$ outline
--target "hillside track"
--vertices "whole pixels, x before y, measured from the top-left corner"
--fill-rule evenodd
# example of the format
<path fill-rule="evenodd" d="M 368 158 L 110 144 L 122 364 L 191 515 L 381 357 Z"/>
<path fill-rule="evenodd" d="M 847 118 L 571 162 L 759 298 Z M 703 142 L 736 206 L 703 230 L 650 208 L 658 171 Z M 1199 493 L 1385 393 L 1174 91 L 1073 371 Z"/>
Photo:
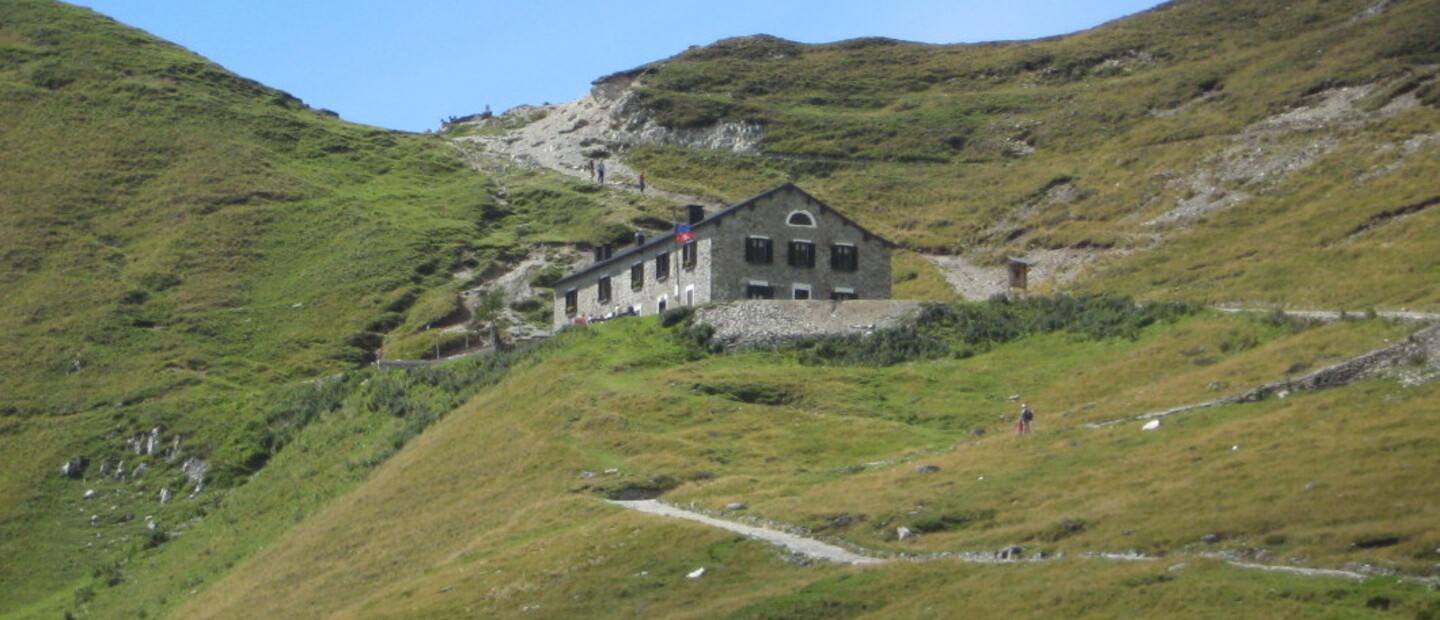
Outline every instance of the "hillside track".
<path fill-rule="evenodd" d="M 801 535 L 763 527 L 758 527 L 715 517 L 653 499 L 632 501 L 610 500 L 610 504 L 644 513 L 693 521 L 711 527 L 740 534 L 748 538 L 783 548 L 788 552 L 805 560 L 855 565 L 875 565 L 899 561 L 920 562 L 942 560 L 959 561 L 972 564 L 1006 564 L 1062 560 L 1065 555 L 1020 557 L 1020 547 L 1010 547 L 995 553 L 983 552 L 947 552 L 911 555 L 898 554 L 885 557 L 874 551 L 857 552 Z M 1184 560 L 1189 558 L 1218 560 L 1234 567 L 1250 570 L 1285 573 L 1305 577 L 1335 579 L 1359 582 L 1376 577 L 1393 577 L 1408 582 L 1435 587 L 1440 586 L 1440 578 L 1403 576 L 1384 571 L 1367 572 L 1257 563 L 1237 558 L 1223 552 L 1218 553 L 1149 555 L 1132 552 L 1086 552 L 1079 554 L 1082 559 L 1121 562 L 1172 560 L 1177 561 L 1168 570 L 1177 570 L 1185 566 Z"/>
<path fill-rule="evenodd" d="M 611 504 L 646 513 L 695 521 L 709 526 L 734 532 L 750 538 L 782 547 L 797 555 L 813 560 L 859 565 L 885 562 L 881 558 L 856 553 L 840 547 L 809 538 L 771 529 L 752 526 L 716 518 L 654 500 L 622 501 L 612 499 Z"/>
<path fill-rule="evenodd" d="M 1094 423 L 1086 424 L 1086 428 L 1101 428 L 1129 422 L 1148 421 L 1203 408 L 1262 400 L 1273 396 L 1283 398 L 1294 392 L 1343 386 L 1358 380 L 1382 374 L 1395 375 L 1406 385 L 1417 385 L 1440 378 L 1440 322 L 1414 333 L 1403 341 L 1380 348 L 1298 377 L 1289 377 L 1262 385 L 1247 391 L 1207 401 L 1182 405 L 1159 411 Z M 1385 313 L 1392 318 L 1422 321 L 1440 321 L 1440 317 L 1423 313 Z M 1343 313 L 1315 313 L 1287 313 L 1288 316 L 1303 316 L 1323 320 L 1327 318 L 1338 319 Z M 1404 367 L 1412 364 L 1417 360 L 1424 360 L 1420 369 Z"/>

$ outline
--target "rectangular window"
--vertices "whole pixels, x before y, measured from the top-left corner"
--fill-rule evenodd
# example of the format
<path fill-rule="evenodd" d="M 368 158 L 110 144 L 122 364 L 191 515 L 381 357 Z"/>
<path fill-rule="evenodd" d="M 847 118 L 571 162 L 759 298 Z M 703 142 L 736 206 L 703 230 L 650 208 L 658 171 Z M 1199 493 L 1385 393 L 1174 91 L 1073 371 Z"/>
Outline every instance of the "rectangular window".
<path fill-rule="evenodd" d="M 611 278 L 607 276 L 599 279 L 597 286 L 597 301 L 600 303 L 608 303 L 611 299 L 612 295 L 611 286 Z"/>
<path fill-rule="evenodd" d="M 796 286 L 793 290 L 793 299 L 798 300 L 807 300 L 811 299 L 811 292 L 809 288 L 801 287 Z"/>
<path fill-rule="evenodd" d="M 837 271 L 856 271 L 858 268 L 858 249 L 853 245 L 845 245 L 837 244 L 831 246 L 831 268 Z"/>
<path fill-rule="evenodd" d="M 773 262 L 773 245 L 771 239 L 762 237 L 747 237 L 745 248 L 745 259 L 747 263 L 769 264 Z"/>
<path fill-rule="evenodd" d="M 858 295 L 853 291 L 855 290 L 848 288 L 838 287 L 831 293 L 831 299 L 838 301 L 851 300 L 858 299 Z"/>
<path fill-rule="evenodd" d="M 815 244 L 807 241 L 790 241 L 788 248 L 788 264 L 793 267 L 812 268 L 815 266 Z"/>
<path fill-rule="evenodd" d="M 670 253 L 665 252 L 658 255 L 655 259 L 655 277 L 657 281 L 664 280 L 668 278 L 670 271 Z"/>
<path fill-rule="evenodd" d="M 566 315 L 574 315 L 578 309 L 578 290 L 572 289 L 565 293 L 564 306 Z"/>
<path fill-rule="evenodd" d="M 643 287 L 644 281 L 644 262 L 633 264 L 630 270 L 630 282 L 632 290 L 639 290 Z"/>
<path fill-rule="evenodd" d="M 774 287 L 767 284 L 759 283 L 752 283 L 747 285 L 745 295 L 746 299 L 774 299 Z"/>
<path fill-rule="evenodd" d="M 681 263 L 684 268 L 688 270 L 693 269 L 696 265 L 698 261 L 698 251 L 697 242 L 692 241 L 682 245 L 681 249 L 682 259 Z"/>

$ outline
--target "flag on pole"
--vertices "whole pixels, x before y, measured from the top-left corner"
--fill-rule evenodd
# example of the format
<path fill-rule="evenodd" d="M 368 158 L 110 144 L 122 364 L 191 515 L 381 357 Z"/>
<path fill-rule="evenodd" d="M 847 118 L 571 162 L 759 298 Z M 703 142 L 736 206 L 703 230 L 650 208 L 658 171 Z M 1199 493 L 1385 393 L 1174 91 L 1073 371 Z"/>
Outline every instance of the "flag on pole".
<path fill-rule="evenodd" d="M 688 224 L 677 224 L 675 240 L 681 243 L 689 242 L 694 239 L 694 235 Z"/>

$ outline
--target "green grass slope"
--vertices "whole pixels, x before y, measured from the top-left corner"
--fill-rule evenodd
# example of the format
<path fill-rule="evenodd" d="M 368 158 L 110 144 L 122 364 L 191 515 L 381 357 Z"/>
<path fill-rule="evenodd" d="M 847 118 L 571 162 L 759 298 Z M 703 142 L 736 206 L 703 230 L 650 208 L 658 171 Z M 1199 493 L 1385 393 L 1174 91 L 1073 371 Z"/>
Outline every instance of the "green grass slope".
<path fill-rule="evenodd" d="M 96 540 L 91 524 L 136 525 L 155 513 L 169 525 L 202 515 L 222 498 L 202 495 L 181 506 L 159 506 L 159 492 L 168 488 L 184 499 L 193 485 L 180 469 L 191 457 L 207 463 L 207 493 L 222 494 L 262 468 L 314 411 L 271 389 L 338 373 L 365 364 L 384 342 L 398 354 L 424 352 L 434 344 L 422 331 L 459 307 L 457 269 L 482 273 L 526 253 L 529 244 L 594 240 L 621 233 L 638 208 L 623 198 L 533 172 L 498 179 L 477 174 L 443 139 L 353 125 L 201 59 L 193 53 L 78 7 L 42 0 L 0 2 L 0 281 L 0 488 L 0 614 L 15 610 L 125 564 L 142 542 L 121 536 Z M 58 479 L 59 465 L 79 455 L 91 459 L 82 483 Z M 137 455 L 133 441 L 159 428 L 158 448 Z M 80 501 L 85 490 L 96 490 L 102 499 Z M 118 480 L 112 470 L 123 461 L 127 474 Z M 139 465 L 150 468 L 147 475 L 131 478 Z"/>
<path fill-rule="evenodd" d="M 1370 566 L 1410 575 L 1429 575 L 1435 564 L 1436 440 L 1418 429 L 1435 423 L 1436 384 L 1408 388 L 1389 378 L 1277 400 L 1197 411 L 1167 420 L 1159 432 L 1142 432 L 1138 423 L 1091 430 L 1082 424 L 1205 399 L 1356 354 L 1410 329 L 1379 320 L 1317 326 L 1202 314 L 1146 326 L 1132 339 L 1043 330 L 964 359 L 945 357 L 890 366 L 804 364 L 800 350 L 711 356 L 651 319 L 624 320 L 569 334 L 511 367 L 508 374 L 415 439 L 363 480 L 318 466 L 321 453 L 356 454 L 368 435 L 351 438 L 349 409 L 384 375 L 348 379 L 351 403 L 302 430 L 297 446 L 184 534 L 140 553 L 115 585 L 89 585 L 82 600 L 56 600 L 34 613 L 70 610 L 82 616 L 443 618 L 542 615 L 552 617 L 918 618 L 1000 615 L 1086 617 L 1428 617 L 1440 610 L 1440 598 L 1426 586 L 1379 576 L 1362 583 L 1241 569 L 1222 559 L 1323 568 Z M 798 526 L 882 553 L 990 552 L 1012 543 L 1062 560 L 990 567 L 945 558 L 856 567 L 790 561 L 781 550 L 700 525 L 625 511 L 602 501 L 608 494 L 661 489 L 668 500 L 712 510 L 745 501 L 746 514 Z M 1041 411 L 1032 436 L 1009 433 L 1017 391 Z M 243 556 L 235 556 L 236 534 L 269 527 L 284 530 Z M 1131 562 L 1087 558 L 1089 552 L 1141 551 L 1159 559 Z M 922 535 L 897 541 L 900 525 Z M 701 580 L 684 576 L 706 566 Z"/>
<path fill-rule="evenodd" d="M 1371 566 L 1414 577 L 1435 571 L 1435 441 L 1436 388 L 1376 379 L 1329 391 L 1186 414 L 1153 433 L 1081 425 L 1202 400 L 1342 360 L 1410 330 L 1381 320 L 1298 327 L 1283 321 L 1195 314 L 1176 304 L 1140 317 L 1126 303 L 1067 298 L 1072 324 L 1022 303 L 869 343 L 827 341 L 792 350 L 715 356 L 693 345 L 696 333 L 633 319 L 568 334 L 538 349 L 407 373 L 361 368 L 376 346 L 417 355 L 440 342 L 425 327 L 457 309 L 458 270 L 481 275 L 541 247 L 615 239 L 664 212 L 661 204 L 541 172 L 476 175 L 442 139 L 354 126 L 114 21 L 56 1 L 8 0 L 0 14 L 0 362 L 0 618 L 622 616 L 776 618 L 987 616 L 1147 617 L 1440 615 L 1433 591 L 1382 577 L 1359 584 L 1241 570 L 1223 558 L 1327 568 Z M 766 125 L 765 153 L 751 158 L 655 147 L 626 153 L 659 183 L 735 197 L 793 178 L 908 248 L 969 252 L 983 260 L 1036 247 L 1105 251 L 1073 288 L 1167 299 L 1435 307 L 1435 2 L 1400 0 L 1367 17 L 1368 2 L 1225 3 L 1193 0 L 1067 38 L 985 46 L 928 46 L 873 40 L 809 47 L 765 38 L 723 42 L 653 66 L 641 96 L 673 127 L 740 119 Z M 657 493 L 710 510 L 741 500 L 752 513 L 885 553 L 989 551 L 1014 543 L 1064 559 L 1040 564 L 977 567 L 946 559 L 862 569 L 795 562 L 770 547 L 701 527 L 627 512 L 602 501 L 619 492 Z M 921 258 L 897 259 L 897 289 L 921 298 L 949 295 Z M 1042 411 L 1033 437 L 1006 434 L 1016 393 Z M 1087 551 L 1139 550 L 1163 559 L 1132 565 L 1084 558 Z M 82 454 L 92 462 L 77 480 L 58 476 L 59 464 Z M 206 490 L 192 497 L 185 464 L 206 463 Z M 896 541 L 900 525 L 923 535 Z"/>
<path fill-rule="evenodd" d="M 1440 176 L 1440 42 L 1440 5 L 1433 0 L 1307 0 L 1296 2 L 1193 0 L 1173 3 L 1078 34 L 1030 42 L 942 46 L 873 39 L 810 46 L 764 36 L 725 40 L 642 68 L 638 93 L 660 122 L 680 129 L 738 120 L 764 126 L 760 157 L 673 148 L 641 148 L 628 156 L 658 184 L 739 197 L 785 180 L 797 181 L 870 227 L 909 248 L 971 255 L 983 263 L 1041 248 L 1092 252 L 1102 259 L 1069 288 L 1159 298 L 1359 307 L 1373 305 L 1435 308 L 1440 232 L 1434 179 Z"/>
<path fill-rule="evenodd" d="M 61 414 L 138 401 L 197 385 L 310 378 L 363 359 L 360 338 L 347 344 L 346 337 L 365 332 L 407 288 L 450 266 L 489 199 L 485 180 L 469 172 L 440 141 L 343 124 L 284 94 L 234 76 L 190 53 L 86 12 L 52 2 L 10 2 L 5 5 L 3 99 L 6 120 L 0 138 L 7 169 L 3 186 L 5 311 L 6 350 L 29 354 L 5 356 L 1 370 L 9 415 Z M 157 373 L 168 377 L 160 386 L 150 385 Z"/>

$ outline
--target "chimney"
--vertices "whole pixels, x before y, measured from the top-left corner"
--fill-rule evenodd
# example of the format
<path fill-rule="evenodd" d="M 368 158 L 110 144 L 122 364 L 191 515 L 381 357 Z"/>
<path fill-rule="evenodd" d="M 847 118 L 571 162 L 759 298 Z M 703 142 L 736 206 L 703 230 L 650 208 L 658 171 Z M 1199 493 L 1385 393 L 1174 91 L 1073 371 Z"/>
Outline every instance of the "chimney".
<path fill-rule="evenodd" d="M 636 247 L 643 246 L 646 240 L 646 233 L 642 230 L 637 230 L 634 235 L 634 239 Z"/>
<path fill-rule="evenodd" d="M 687 214 L 687 223 L 692 225 L 697 223 L 704 219 L 705 215 L 703 205 L 691 204 L 686 206 Z"/>

